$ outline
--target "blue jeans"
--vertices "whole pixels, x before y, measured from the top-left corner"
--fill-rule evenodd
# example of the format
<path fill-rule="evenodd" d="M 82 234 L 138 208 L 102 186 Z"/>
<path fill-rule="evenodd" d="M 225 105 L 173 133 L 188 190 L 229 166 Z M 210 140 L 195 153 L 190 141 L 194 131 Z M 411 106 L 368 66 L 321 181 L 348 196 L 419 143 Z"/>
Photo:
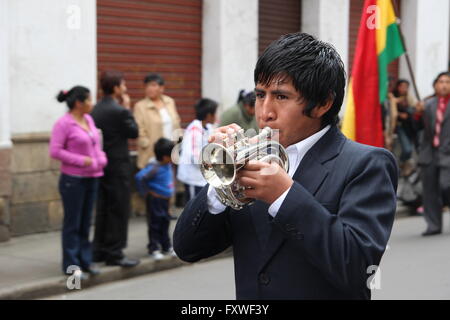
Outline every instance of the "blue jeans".
<path fill-rule="evenodd" d="M 397 129 L 398 138 L 400 143 L 401 149 L 400 161 L 403 162 L 408 160 L 411 158 L 413 150 L 413 142 L 412 138 L 408 135 L 405 129 L 400 125 Z"/>
<path fill-rule="evenodd" d="M 59 182 L 59 187 L 64 209 L 64 214 L 62 236 L 63 262 L 62 266 L 65 273 L 68 267 L 72 265 L 78 266 L 82 269 L 88 269 L 92 261 L 92 249 L 89 240 L 89 235 L 92 213 L 95 201 L 97 196 L 98 182 L 98 178 L 87 178 L 77 177 L 61 174 Z"/>
<path fill-rule="evenodd" d="M 163 199 L 147 195 L 146 202 L 147 219 L 149 243 L 147 247 L 150 254 L 151 254 L 156 250 L 161 250 L 166 253 L 171 247 L 171 243 L 169 235 L 169 230 L 170 222 L 168 210 L 169 210 L 169 199 Z"/>

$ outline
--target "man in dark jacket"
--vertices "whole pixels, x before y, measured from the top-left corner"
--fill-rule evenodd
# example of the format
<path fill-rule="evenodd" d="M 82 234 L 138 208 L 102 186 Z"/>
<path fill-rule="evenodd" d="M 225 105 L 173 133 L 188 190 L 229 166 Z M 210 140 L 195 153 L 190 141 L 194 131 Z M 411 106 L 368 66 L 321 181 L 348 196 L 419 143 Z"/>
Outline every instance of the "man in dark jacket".
<path fill-rule="evenodd" d="M 427 100 L 422 118 L 424 129 L 423 139 L 420 146 L 418 163 L 421 167 L 421 175 L 423 187 L 423 195 L 424 215 L 427 225 L 427 229 L 421 234 L 424 236 L 436 235 L 442 233 L 442 210 L 444 205 L 450 205 L 450 96 L 450 72 L 443 72 L 439 74 L 434 82 L 434 86 L 436 91 L 436 96 Z"/>
<path fill-rule="evenodd" d="M 102 74 L 100 81 L 104 96 L 93 109 L 92 116 L 98 128 L 102 130 L 103 136 L 103 147 L 108 159 L 108 164 L 104 171 L 104 176 L 100 179 L 99 195 L 97 203 L 97 211 L 95 228 L 93 261 L 98 262 L 105 261 L 107 265 L 119 265 L 125 267 L 131 267 L 137 265 L 140 261 L 126 258 L 122 251 L 127 246 L 127 233 L 130 210 L 130 182 L 131 164 L 128 149 L 128 139 L 138 137 L 138 127 L 129 109 L 119 104 L 127 90 L 122 73 L 110 71 Z"/>
<path fill-rule="evenodd" d="M 332 46 L 304 33 L 296 33 L 283 36 L 269 46 L 259 58 L 255 69 L 256 117 L 260 128 L 267 126 L 279 130 L 279 141 L 286 149 L 290 165 L 287 173 L 276 163 L 269 164 L 261 161 L 251 161 L 238 172 L 238 183 L 245 188 L 244 195 L 257 200 L 254 204 L 237 211 L 223 205 L 217 198 L 217 191 L 208 185 L 187 205 L 178 221 L 174 234 L 174 249 L 181 259 L 192 262 L 212 256 L 232 245 L 234 257 L 236 292 L 237 299 L 370 299 L 369 283 L 373 272 L 379 264 L 389 238 L 395 215 L 398 172 L 395 158 L 387 150 L 359 144 L 345 138 L 337 128 L 338 114 L 344 97 L 345 73 L 343 64 L 338 54 Z M 230 125 L 218 129 L 218 138 L 237 125 Z"/>

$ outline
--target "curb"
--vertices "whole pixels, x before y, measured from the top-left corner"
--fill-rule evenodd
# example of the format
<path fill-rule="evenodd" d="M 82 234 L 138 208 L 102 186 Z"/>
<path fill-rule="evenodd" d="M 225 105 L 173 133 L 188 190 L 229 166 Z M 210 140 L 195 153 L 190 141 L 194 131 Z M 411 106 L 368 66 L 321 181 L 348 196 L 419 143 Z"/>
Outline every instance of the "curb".
<path fill-rule="evenodd" d="M 90 288 L 115 281 L 128 279 L 170 269 L 191 265 L 191 263 L 184 262 L 176 257 L 165 257 L 161 260 L 155 260 L 149 257 L 141 259 L 140 265 L 130 268 L 123 268 L 119 266 L 106 266 L 100 268 L 101 272 L 100 274 L 81 281 L 81 288 L 84 289 Z M 0 290 L 0 300 L 21 300 L 38 299 L 63 294 L 68 294 L 79 290 L 71 290 L 67 288 L 68 277 L 62 276 L 55 277 L 36 281 L 30 284 L 22 285 Z M 202 260 L 199 263 L 220 259 L 232 256 L 232 249 L 228 250 L 220 254 L 210 258 Z"/>

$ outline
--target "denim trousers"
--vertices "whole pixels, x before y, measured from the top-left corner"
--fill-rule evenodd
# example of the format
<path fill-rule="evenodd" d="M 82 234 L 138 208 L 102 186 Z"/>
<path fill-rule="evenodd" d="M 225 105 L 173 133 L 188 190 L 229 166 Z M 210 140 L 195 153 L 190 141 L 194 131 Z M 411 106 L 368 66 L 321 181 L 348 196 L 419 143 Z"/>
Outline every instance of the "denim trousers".
<path fill-rule="evenodd" d="M 59 182 L 59 189 L 61 196 L 64 209 L 64 214 L 62 236 L 63 262 L 62 264 L 63 272 L 67 272 L 67 268 L 72 265 L 85 269 L 89 268 L 92 261 L 92 250 L 89 235 L 93 208 L 97 196 L 98 182 L 98 178 L 91 178 L 77 177 L 64 174 L 61 174 Z"/>

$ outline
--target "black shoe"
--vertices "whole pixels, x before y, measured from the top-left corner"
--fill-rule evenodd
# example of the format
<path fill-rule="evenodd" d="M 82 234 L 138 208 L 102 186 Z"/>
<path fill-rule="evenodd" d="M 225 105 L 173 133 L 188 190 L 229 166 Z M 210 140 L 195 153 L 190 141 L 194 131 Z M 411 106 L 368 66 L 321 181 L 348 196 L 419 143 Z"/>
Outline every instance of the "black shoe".
<path fill-rule="evenodd" d="M 98 254 L 93 254 L 93 259 L 91 260 L 95 263 L 100 263 L 105 262 L 106 259 L 105 259 L 104 255 Z"/>
<path fill-rule="evenodd" d="M 124 257 L 124 258 L 117 260 L 107 260 L 106 263 L 107 266 L 119 266 L 127 268 L 136 266 L 137 265 L 141 262 L 140 261 L 136 259 L 131 259 Z"/>
<path fill-rule="evenodd" d="M 423 231 L 422 236 L 428 236 L 440 234 L 443 232 L 440 230 L 432 231 L 428 230 L 424 232 Z"/>

